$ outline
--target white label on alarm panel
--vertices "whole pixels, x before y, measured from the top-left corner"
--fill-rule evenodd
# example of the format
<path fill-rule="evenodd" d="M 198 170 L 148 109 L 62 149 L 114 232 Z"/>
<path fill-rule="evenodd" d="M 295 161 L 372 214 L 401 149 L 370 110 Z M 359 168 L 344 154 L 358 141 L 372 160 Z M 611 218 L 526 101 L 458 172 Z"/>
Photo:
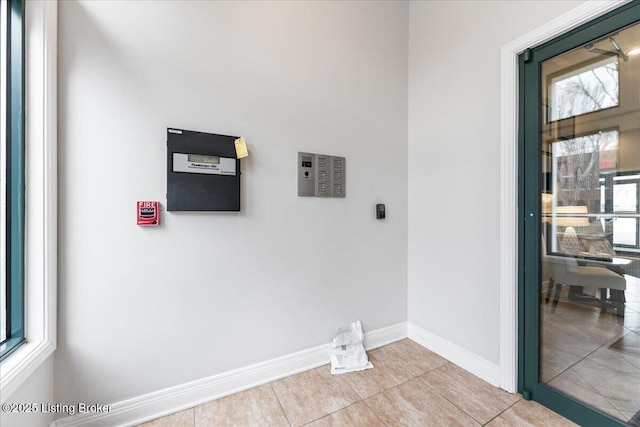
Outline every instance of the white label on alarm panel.
<path fill-rule="evenodd" d="M 236 176 L 236 159 L 214 156 L 197 156 L 180 153 L 173 153 L 173 172 L 180 172 L 206 174 L 229 175 Z M 204 160 L 202 161 L 191 161 L 193 160 Z M 217 159 L 217 162 L 212 160 Z"/>

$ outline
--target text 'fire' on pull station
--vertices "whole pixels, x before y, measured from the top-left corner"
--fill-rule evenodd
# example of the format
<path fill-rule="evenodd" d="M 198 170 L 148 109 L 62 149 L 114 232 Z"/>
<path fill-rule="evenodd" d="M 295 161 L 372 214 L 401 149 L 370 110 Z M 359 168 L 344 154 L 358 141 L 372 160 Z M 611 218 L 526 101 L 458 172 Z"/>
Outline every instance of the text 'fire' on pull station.
<path fill-rule="evenodd" d="M 137 201 L 137 225 L 142 226 L 155 226 L 159 225 L 159 203 L 156 201 Z"/>
<path fill-rule="evenodd" d="M 298 196 L 333 197 L 344 198 L 346 194 L 346 159 L 343 157 L 303 152 L 298 152 Z"/>

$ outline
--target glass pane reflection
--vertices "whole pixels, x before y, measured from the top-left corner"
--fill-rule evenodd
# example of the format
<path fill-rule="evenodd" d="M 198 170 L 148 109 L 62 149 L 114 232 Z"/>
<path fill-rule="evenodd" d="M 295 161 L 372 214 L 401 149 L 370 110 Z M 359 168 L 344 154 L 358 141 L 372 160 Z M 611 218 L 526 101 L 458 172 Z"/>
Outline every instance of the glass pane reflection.
<path fill-rule="evenodd" d="M 640 46 L 640 25 L 637 24 L 542 63 L 541 91 L 545 102 L 540 107 L 544 119 L 540 130 L 542 145 L 541 179 L 543 192 L 541 196 L 541 220 L 540 381 L 545 384 L 625 423 L 640 418 L 640 104 L 640 57 L 623 54 Z M 612 48 L 611 38 L 621 47 L 623 55 Z"/>

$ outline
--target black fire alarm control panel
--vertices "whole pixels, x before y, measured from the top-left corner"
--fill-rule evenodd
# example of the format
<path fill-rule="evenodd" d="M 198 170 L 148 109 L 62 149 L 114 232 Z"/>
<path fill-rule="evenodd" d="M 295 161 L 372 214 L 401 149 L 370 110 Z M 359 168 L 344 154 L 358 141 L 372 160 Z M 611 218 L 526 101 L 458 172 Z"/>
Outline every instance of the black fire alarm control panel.
<path fill-rule="evenodd" d="M 240 211 L 240 161 L 237 157 L 234 141 L 239 137 L 170 128 L 167 131 L 167 211 Z"/>

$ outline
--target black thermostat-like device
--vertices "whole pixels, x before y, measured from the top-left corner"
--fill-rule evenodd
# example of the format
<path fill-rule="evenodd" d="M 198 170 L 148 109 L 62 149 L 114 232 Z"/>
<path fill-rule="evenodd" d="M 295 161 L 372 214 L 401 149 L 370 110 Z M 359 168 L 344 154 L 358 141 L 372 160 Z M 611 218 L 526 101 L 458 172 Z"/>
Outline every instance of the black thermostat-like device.
<path fill-rule="evenodd" d="M 167 132 L 167 211 L 240 211 L 240 161 L 237 157 L 234 142 L 238 137 L 178 129 L 168 127 Z"/>

